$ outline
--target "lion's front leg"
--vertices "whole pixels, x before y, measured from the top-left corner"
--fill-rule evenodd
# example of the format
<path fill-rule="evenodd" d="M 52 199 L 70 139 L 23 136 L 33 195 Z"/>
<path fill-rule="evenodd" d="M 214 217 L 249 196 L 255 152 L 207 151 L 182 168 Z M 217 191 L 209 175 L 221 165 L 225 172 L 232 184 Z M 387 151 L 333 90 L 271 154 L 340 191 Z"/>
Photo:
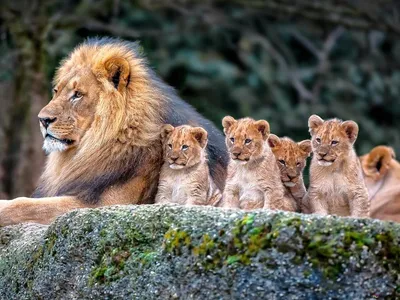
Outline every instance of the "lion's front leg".
<path fill-rule="evenodd" d="M 49 224 L 57 217 L 75 209 L 87 207 L 92 207 L 94 206 L 86 205 L 73 196 L 66 196 L 64 197 L 34 198 L 27 198 L 23 197 L 8 201 L 0 200 L 0 226 L 4 226 L 22 223 L 30 222 L 44 224 Z"/>
<path fill-rule="evenodd" d="M 266 189 L 264 193 L 264 198 L 265 200 L 264 205 L 264 209 L 279 210 L 288 211 L 292 211 L 292 212 L 296 211 L 296 206 L 295 201 L 290 198 L 285 196 L 283 188 L 275 188 L 271 187 L 267 189 Z"/>
<path fill-rule="evenodd" d="M 365 218 L 369 218 L 370 216 L 370 202 L 367 189 L 364 186 L 356 188 L 351 194 L 350 193 L 351 197 L 349 203 L 350 210 L 350 214 L 352 217 Z"/>
<path fill-rule="evenodd" d="M 220 207 L 231 208 L 239 208 L 239 189 L 237 185 L 227 183 L 221 200 L 219 205 Z"/>

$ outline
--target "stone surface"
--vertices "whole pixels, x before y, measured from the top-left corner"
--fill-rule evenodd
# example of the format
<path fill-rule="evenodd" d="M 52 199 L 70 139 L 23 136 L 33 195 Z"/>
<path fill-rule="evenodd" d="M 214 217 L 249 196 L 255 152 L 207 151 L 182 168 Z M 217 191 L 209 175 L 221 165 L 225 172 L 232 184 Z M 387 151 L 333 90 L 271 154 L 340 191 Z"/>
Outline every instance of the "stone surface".
<path fill-rule="evenodd" d="M 400 297 L 400 225 L 371 220 L 329 217 L 325 218 L 291 213 L 261 211 L 247 212 L 206 207 L 190 207 L 150 205 L 146 206 L 120 206 L 98 209 L 86 209 L 72 212 L 59 218 L 50 226 L 27 224 L 0 228 L 0 299 L 229 299 L 395 299 Z"/>

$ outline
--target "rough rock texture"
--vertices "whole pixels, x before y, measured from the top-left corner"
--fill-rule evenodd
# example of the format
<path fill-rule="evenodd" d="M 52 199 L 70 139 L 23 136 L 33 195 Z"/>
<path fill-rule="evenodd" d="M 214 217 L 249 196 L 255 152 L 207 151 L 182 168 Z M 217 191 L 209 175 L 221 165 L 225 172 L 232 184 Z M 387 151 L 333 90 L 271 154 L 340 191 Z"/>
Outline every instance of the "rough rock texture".
<path fill-rule="evenodd" d="M 0 228 L 0 299 L 347 299 L 395 299 L 400 297 L 400 225 L 371 220 L 362 220 L 332 217 L 326 218 L 289 213 L 274 213 L 266 211 L 247 212 L 206 207 L 152 206 L 115 207 L 75 211 L 59 218 L 50 226 L 29 224 Z"/>

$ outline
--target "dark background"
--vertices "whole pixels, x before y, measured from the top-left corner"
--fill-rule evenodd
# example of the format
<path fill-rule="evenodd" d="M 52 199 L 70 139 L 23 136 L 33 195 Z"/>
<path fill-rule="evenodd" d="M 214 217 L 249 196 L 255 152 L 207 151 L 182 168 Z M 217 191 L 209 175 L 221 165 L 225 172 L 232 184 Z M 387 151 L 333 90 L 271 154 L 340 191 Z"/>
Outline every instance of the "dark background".
<path fill-rule="evenodd" d="M 176 88 L 182 97 L 219 126 L 223 116 L 264 118 L 270 122 L 272 132 L 280 136 L 286 135 L 297 141 L 308 138 L 307 119 L 313 112 L 324 118 L 354 119 L 361 128 L 356 147 L 359 154 L 367 152 L 374 146 L 380 144 L 392 145 L 398 153 L 400 149 L 400 136 L 398 132 L 400 118 L 400 8 L 399 1 L 374 0 L 322 1 L 303 0 L 181 1 L 155 1 L 87 0 L 81 1 L 1 0 L 0 20 L 0 198 L 31 194 L 43 167 L 44 155 L 41 149 L 42 142 L 37 119 L 38 111 L 50 100 L 52 76 L 61 59 L 88 36 L 110 36 L 140 41 L 151 65 L 163 79 Z"/>

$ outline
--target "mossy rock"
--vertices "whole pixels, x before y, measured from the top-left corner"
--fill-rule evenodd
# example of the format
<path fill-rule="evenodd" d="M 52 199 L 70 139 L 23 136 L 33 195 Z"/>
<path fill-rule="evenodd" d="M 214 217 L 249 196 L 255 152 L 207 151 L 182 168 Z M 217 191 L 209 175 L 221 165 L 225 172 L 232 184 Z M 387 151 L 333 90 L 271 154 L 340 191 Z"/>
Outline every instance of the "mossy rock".
<path fill-rule="evenodd" d="M 60 217 L 50 226 L 27 224 L 0 228 L 0 299 L 348 299 L 400 299 L 400 225 L 376 220 L 313 216 L 282 212 L 260 211 L 248 212 L 207 207 L 191 207 L 151 205 L 144 206 L 118 206 L 99 209 L 85 209 L 75 211 Z"/>

